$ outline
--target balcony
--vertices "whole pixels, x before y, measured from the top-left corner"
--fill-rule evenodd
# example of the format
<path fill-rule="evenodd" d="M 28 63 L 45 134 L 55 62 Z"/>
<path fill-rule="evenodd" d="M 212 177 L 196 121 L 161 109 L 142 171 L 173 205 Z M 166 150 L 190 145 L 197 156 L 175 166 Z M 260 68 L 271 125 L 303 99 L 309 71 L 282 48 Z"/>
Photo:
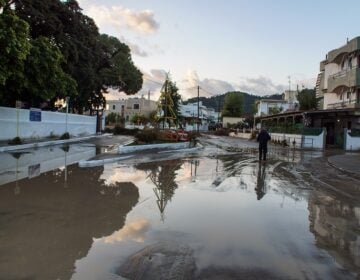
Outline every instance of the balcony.
<path fill-rule="evenodd" d="M 344 88 L 348 88 L 358 86 L 360 86 L 360 68 L 356 67 L 353 68 L 344 70 L 328 77 L 328 86 L 327 91 L 330 92 L 340 93 L 340 91 Z"/>
<path fill-rule="evenodd" d="M 346 100 L 341 102 L 329 104 L 327 105 L 327 109 L 343 109 L 356 108 L 360 108 L 360 103 L 355 100 Z"/>
<path fill-rule="evenodd" d="M 335 49 L 329 52 L 327 58 L 328 62 L 334 62 L 338 64 L 340 64 L 341 61 L 343 56 L 347 54 L 355 51 L 360 49 L 360 37 L 356 37 L 348 42 L 347 44 L 337 49 Z"/>

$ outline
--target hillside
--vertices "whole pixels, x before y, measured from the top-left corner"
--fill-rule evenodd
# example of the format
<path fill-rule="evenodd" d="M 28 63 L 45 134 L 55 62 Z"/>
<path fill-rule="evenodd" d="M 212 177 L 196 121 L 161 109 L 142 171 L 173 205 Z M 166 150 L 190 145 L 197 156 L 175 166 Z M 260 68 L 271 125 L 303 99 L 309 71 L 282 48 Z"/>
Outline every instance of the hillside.
<path fill-rule="evenodd" d="M 243 110 L 244 114 L 252 114 L 253 112 L 253 105 L 256 100 L 263 99 L 274 99 L 279 100 L 283 99 L 281 94 L 277 94 L 265 96 L 259 96 L 253 95 L 243 92 L 238 92 L 239 94 L 243 94 L 244 98 L 244 105 Z M 205 107 L 214 108 L 217 112 L 222 106 L 226 93 L 221 95 L 210 97 L 200 97 L 199 100 L 203 102 L 202 103 Z M 184 104 L 197 102 L 197 97 L 193 98 L 191 98 L 185 101 L 184 100 Z"/>

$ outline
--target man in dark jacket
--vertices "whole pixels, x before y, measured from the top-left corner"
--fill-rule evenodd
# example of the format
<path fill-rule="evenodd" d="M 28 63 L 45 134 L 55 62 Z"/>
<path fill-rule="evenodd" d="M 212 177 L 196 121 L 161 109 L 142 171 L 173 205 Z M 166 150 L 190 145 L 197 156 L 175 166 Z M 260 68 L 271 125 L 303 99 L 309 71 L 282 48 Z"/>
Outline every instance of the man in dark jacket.
<path fill-rule="evenodd" d="M 265 162 L 266 161 L 267 147 L 267 142 L 272 139 L 271 138 L 268 132 L 267 132 L 264 127 L 260 132 L 257 137 L 257 141 L 259 142 L 259 159 L 261 162 L 262 158 Z"/>

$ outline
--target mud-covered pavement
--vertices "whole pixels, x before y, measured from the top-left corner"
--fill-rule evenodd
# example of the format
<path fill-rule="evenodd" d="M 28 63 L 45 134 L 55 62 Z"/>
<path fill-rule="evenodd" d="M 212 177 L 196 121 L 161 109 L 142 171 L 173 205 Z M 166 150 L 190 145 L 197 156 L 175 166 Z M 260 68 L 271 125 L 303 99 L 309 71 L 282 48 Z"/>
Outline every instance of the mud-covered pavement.
<path fill-rule="evenodd" d="M 0 279 L 357 279 L 360 268 L 360 249 L 359 233 L 360 201 L 357 189 L 360 185 L 359 179 L 331 167 L 320 152 L 303 152 L 275 147 L 269 149 L 269 160 L 263 165 L 257 161 L 256 143 L 227 137 L 206 136 L 199 139 L 204 148 L 196 152 L 146 153 L 138 154 L 127 160 L 92 168 L 79 168 L 77 161 L 99 157 L 99 152 L 112 156 L 117 142 L 127 142 L 126 138 L 108 138 L 98 141 L 74 144 L 66 147 L 54 147 L 1 155 L 0 176 Z"/>

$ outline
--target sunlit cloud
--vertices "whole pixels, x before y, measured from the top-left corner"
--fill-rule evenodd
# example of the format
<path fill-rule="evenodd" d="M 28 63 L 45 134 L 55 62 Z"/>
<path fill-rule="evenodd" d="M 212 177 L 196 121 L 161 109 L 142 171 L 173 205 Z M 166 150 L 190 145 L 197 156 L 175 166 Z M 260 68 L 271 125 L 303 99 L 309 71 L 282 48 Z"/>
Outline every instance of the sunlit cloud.
<path fill-rule="evenodd" d="M 121 229 L 120 230 L 115 232 L 110 236 L 104 238 L 104 242 L 107 243 L 113 243 L 117 241 L 130 240 L 136 241 L 139 242 L 143 242 L 145 238 L 146 233 L 150 228 L 150 222 L 144 219 L 140 219 L 134 221 L 127 224 Z"/>
<path fill-rule="evenodd" d="M 150 34 L 156 32 L 159 28 L 159 23 L 155 19 L 154 13 L 150 10 L 135 11 L 121 6 L 116 6 L 108 7 L 104 5 L 88 5 L 90 6 L 85 6 L 84 10 L 86 14 L 93 18 L 100 28 L 106 26 L 111 26 L 117 29 L 124 27 L 137 32 L 144 34 Z"/>

